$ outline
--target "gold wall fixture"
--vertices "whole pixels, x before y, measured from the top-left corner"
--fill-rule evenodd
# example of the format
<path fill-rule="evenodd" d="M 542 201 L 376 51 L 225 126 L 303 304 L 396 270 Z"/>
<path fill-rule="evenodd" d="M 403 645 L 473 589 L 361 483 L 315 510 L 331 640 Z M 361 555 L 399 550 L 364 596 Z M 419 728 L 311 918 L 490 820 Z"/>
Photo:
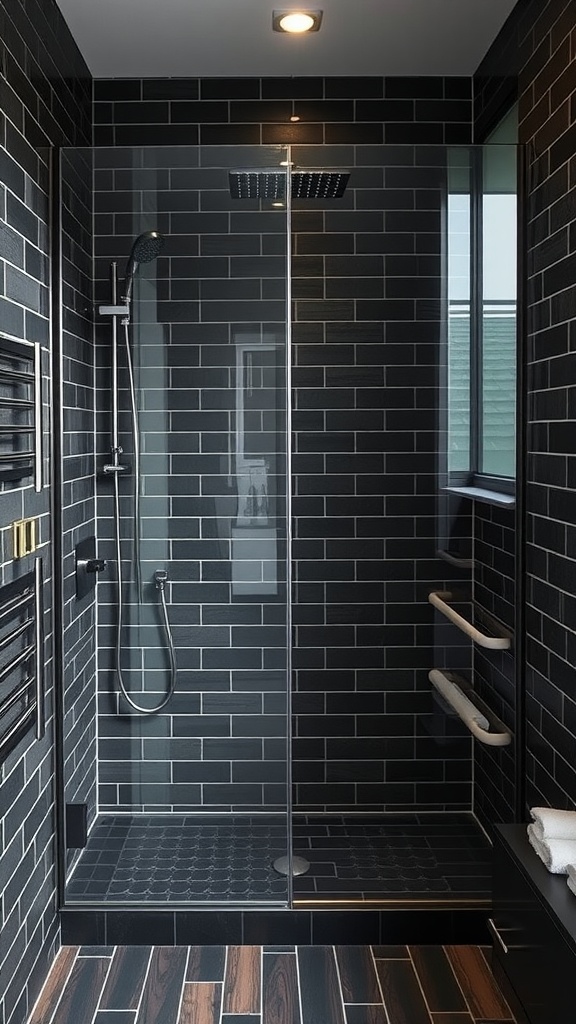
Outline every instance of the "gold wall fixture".
<path fill-rule="evenodd" d="M 19 559 L 34 552 L 37 547 L 37 520 L 32 518 L 15 521 L 12 523 L 13 531 L 13 555 L 14 559 Z"/>

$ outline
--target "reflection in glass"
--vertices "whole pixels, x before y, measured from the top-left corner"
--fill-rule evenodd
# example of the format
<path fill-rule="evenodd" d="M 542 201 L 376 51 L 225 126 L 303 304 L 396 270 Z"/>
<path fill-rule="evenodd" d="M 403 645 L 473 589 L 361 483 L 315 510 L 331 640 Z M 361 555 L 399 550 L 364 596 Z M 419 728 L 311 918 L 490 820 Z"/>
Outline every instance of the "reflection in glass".
<path fill-rule="evenodd" d="M 468 472 L 470 468 L 470 408 L 471 402 L 470 369 L 470 196 L 469 191 L 449 194 L 448 200 L 448 440 L 448 472 Z"/>
<path fill-rule="evenodd" d="M 276 398 L 281 381 L 281 340 L 270 340 L 271 334 L 236 343 L 236 458 L 237 514 L 232 529 L 232 596 L 276 595 L 278 591 L 278 553 L 277 531 L 274 525 L 277 516 L 278 438 L 281 427 Z"/>
<path fill-rule="evenodd" d="M 484 151 L 482 218 L 482 340 L 481 397 L 482 421 L 479 469 L 482 474 L 512 478 L 515 474 L 515 391 L 516 369 L 517 192 L 516 151 L 511 146 L 485 146 Z"/>

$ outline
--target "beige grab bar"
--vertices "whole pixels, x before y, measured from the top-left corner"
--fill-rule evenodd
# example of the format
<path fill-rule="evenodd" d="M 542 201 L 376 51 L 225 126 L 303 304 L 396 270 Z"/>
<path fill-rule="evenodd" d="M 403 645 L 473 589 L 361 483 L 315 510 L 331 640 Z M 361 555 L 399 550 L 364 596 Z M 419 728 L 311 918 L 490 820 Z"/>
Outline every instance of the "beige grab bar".
<path fill-rule="evenodd" d="M 473 692 L 469 691 L 469 696 L 454 680 L 449 678 L 445 673 L 437 669 L 432 669 L 429 673 L 429 680 L 446 701 L 458 715 L 469 730 L 479 741 L 486 745 L 495 746 L 505 746 L 511 743 L 511 735 L 502 722 L 486 709 L 486 714 L 474 704 L 475 699 L 482 703 Z M 490 731 L 491 722 L 497 731 Z M 490 713 L 490 720 L 487 716 Z"/>
<path fill-rule="evenodd" d="M 511 637 L 491 637 L 481 632 L 450 606 L 447 602 L 452 599 L 452 594 L 448 592 L 431 592 L 428 598 L 430 603 L 456 626 L 476 643 L 485 648 L 496 650 L 505 650 L 511 647 Z"/>

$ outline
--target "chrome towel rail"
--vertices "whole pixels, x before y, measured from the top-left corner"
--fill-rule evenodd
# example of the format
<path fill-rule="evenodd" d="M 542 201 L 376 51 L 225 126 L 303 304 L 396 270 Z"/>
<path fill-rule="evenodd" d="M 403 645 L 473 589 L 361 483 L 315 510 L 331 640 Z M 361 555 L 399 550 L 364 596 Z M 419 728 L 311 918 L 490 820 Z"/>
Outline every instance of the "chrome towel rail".
<path fill-rule="evenodd" d="M 4 602 L 2 600 L 2 590 L 5 588 L 0 588 L 0 628 L 6 619 L 22 608 L 32 603 L 34 599 L 34 595 L 32 591 L 26 591 L 12 599 L 6 598 Z M 22 581 L 27 580 L 30 574 L 20 578 Z M 15 584 L 8 584 L 7 587 L 13 587 Z"/>
<path fill-rule="evenodd" d="M 35 454 L 34 461 L 34 484 L 36 492 L 41 492 L 43 485 L 43 446 L 42 441 L 43 437 L 42 430 L 43 421 L 42 414 L 42 383 L 41 350 L 39 343 L 34 343 L 34 450 Z"/>
<path fill-rule="evenodd" d="M 28 618 L 18 627 L 5 637 L 0 640 L 0 652 L 10 645 L 13 641 L 17 639 L 33 625 L 34 619 Z"/>
<path fill-rule="evenodd" d="M 35 558 L 33 570 L 0 588 L 0 759 L 4 759 L 29 729 L 35 726 L 36 739 L 42 739 L 45 729 L 44 687 L 43 580 L 42 557 Z"/>
<path fill-rule="evenodd" d="M 13 340 L 0 335 L 0 481 L 17 482 L 32 476 L 36 492 L 42 491 L 43 482 L 42 385 L 42 356 L 40 344 Z"/>
<path fill-rule="evenodd" d="M 0 453 L 0 462 L 2 463 L 27 461 L 31 463 L 34 458 L 35 454 L 34 450 L 26 450 L 28 451 L 23 451 L 4 453 Z M 4 431 L 0 429 L 0 437 Z M 31 434 L 31 430 L 27 432 Z M 10 431 L 5 433 L 11 433 Z"/>
<path fill-rule="evenodd" d="M 448 602 L 454 599 L 451 592 L 431 592 L 428 598 L 429 602 L 448 619 L 476 643 L 485 648 L 496 650 L 508 650 L 511 645 L 511 636 L 506 636 L 493 637 L 483 633 L 454 609 Z"/>
<path fill-rule="evenodd" d="M 9 663 L 0 670 L 0 685 L 4 683 L 10 676 L 16 668 L 25 663 L 29 662 L 33 655 L 35 655 L 35 644 L 30 644 L 16 655 L 12 659 Z M 2 713 L 3 703 L 0 706 L 0 714 Z"/>
<path fill-rule="evenodd" d="M 5 381 L 23 383 L 33 383 L 35 378 L 34 371 L 18 371 L 0 365 L 0 382 Z M 23 358 L 30 358 L 27 356 L 23 356 Z"/>
<path fill-rule="evenodd" d="M 20 408 L 27 409 L 35 409 L 35 401 L 23 399 L 11 398 L 0 395 L 0 407 L 6 407 L 18 409 Z"/>

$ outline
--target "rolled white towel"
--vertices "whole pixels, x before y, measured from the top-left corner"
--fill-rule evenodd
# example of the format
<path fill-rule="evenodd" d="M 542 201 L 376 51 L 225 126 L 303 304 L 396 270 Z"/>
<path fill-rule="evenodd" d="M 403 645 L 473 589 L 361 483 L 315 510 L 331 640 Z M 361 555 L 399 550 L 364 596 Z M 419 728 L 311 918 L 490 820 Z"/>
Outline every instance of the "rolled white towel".
<path fill-rule="evenodd" d="M 567 874 L 569 865 L 576 863 L 576 840 L 555 839 L 548 841 L 542 841 L 534 832 L 533 826 L 529 825 L 527 829 L 529 841 L 535 851 L 547 868 L 550 873 L 559 874 Z"/>
<path fill-rule="evenodd" d="M 568 887 L 573 894 L 576 895 L 576 883 L 569 877 L 568 876 L 567 883 Z"/>
<path fill-rule="evenodd" d="M 546 840 L 553 839 L 576 839 L 576 811 L 569 811 L 551 808 L 539 807 L 533 807 L 530 812 L 534 822 L 534 830 L 538 838 Z"/>

